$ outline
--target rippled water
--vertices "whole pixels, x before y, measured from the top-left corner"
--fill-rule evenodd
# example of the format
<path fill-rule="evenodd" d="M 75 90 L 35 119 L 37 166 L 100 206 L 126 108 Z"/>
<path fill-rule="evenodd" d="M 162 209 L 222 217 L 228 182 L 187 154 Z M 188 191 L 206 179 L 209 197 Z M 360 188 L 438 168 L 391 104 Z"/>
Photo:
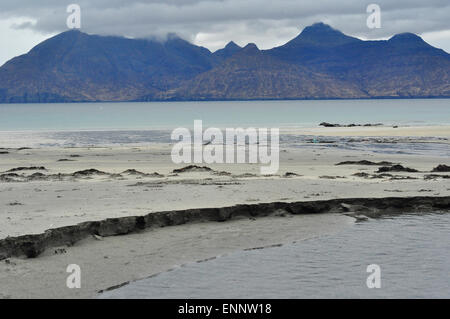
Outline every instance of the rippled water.
<path fill-rule="evenodd" d="M 380 219 L 359 223 L 337 234 L 317 238 L 273 248 L 248 251 L 241 251 L 202 263 L 193 263 L 159 275 L 132 283 L 119 289 L 104 293 L 100 298 L 320 298 L 395 298 L 450 298 L 450 214 L 435 213 L 423 215 L 406 215 L 398 217 Z M 369 275 L 366 271 L 369 264 L 378 264 L 381 268 L 381 289 L 369 289 L 366 284 L 366 280 Z"/>

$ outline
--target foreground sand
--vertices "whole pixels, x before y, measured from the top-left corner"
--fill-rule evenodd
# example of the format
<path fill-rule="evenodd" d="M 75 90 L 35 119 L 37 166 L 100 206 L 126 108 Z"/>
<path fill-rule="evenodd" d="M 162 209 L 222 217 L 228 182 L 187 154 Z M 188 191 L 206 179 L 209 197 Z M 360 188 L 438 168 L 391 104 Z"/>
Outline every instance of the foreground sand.
<path fill-rule="evenodd" d="M 37 259 L 10 258 L 8 264 L 2 263 L 0 267 L 1 298 L 88 298 L 95 297 L 98 291 L 130 281 L 144 278 L 192 262 L 197 262 L 232 252 L 236 250 L 264 247 L 302 240 L 336 232 L 353 224 L 353 218 L 334 214 L 325 214 L 317 216 L 269 217 L 253 220 L 244 219 L 221 223 L 198 223 L 159 229 L 123 236 L 103 238 L 103 240 L 87 239 L 70 248 L 64 247 L 49 250 Z M 69 275 L 66 271 L 68 264 L 78 264 L 81 269 L 81 289 L 67 289 L 66 280 Z"/>
<path fill-rule="evenodd" d="M 448 173 L 430 173 L 439 164 L 450 165 L 447 157 L 426 155 L 383 154 L 366 151 L 347 150 L 319 145 L 310 148 L 282 147 L 280 155 L 280 172 L 273 176 L 260 176 L 259 165 L 208 165 L 211 170 L 196 170 L 174 173 L 174 169 L 184 167 L 170 162 L 170 145 L 154 144 L 137 147 L 8 149 L 0 157 L 0 173 L 19 167 L 36 167 L 31 170 L 19 170 L 0 182 L 0 238 L 43 232 L 47 229 L 114 217 L 143 215 L 153 212 L 205 207 L 222 207 L 237 204 L 249 204 L 280 201 L 285 202 L 339 198 L 409 196 L 450 196 Z M 254 220 L 237 220 L 226 223 L 202 223 L 149 231 L 142 234 L 105 238 L 101 240 L 87 239 L 73 246 L 47 251 L 37 259 L 11 258 L 0 262 L 0 297 L 94 297 L 97 291 L 128 281 L 146 277 L 182 264 L 209 258 L 235 250 L 278 244 L 323 235 L 350 226 L 353 218 L 329 214 L 320 216 L 270 217 Z M 301 133 L 335 136 L 441 136 L 443 145 L 449 146 L 450 127 L 398 128 L 323 128 Z M 374 162 L 387 161 L 416 169 L 420 172 L 391 172 L 389 176 L 378 176 L 376 172 L 381 165 L 335 165 L 340 162 L 367 160 Z M 71 291 L 65 287 L 66 267 L 70 263 L 80 264 L 85 275 L 83 289 Z M 99 170 L 73 174 L 88 169 Z"/>

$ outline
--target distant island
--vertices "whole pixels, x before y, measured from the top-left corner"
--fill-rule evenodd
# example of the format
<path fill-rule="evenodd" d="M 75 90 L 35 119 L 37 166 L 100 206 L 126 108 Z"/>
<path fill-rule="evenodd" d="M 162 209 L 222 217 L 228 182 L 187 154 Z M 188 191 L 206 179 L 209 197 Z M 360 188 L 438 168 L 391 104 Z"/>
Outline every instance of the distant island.
<path fill-rule="evenodd" d="M 415 98 L 427 98 L 450 97 L 450 54 L 428 44 L 420 37 L 411 33 L 398 34 L 388 40 L 365 41 L 347 35 L 323 23 L 317 23 L 304 29 L 296 38 L 281 46 L 268 50 L 261 50 L 254 44 L 249 44 L 243 48 L 232 42 L 214 53 L 203 47 L 194 45 L 174 35 L 169 35 L 165 41 L 146 39 L 133 39 L 111 36 L 89 35 L 76 30 L 64 32 L 41 43 L 25 54 L 11 59 L 0 68 L 0 103 L 100 102 L 113 101 L 187 101 L 220 100 L 295 99 Z"/>

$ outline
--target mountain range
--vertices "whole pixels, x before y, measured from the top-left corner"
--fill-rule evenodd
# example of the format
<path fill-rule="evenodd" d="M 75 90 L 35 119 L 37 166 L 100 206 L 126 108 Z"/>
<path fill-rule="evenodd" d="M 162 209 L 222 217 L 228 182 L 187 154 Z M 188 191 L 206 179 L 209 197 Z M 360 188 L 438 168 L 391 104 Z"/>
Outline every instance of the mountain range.
<path fill-rule="evenodd" d="M 37 45 L 26 54 L 11 59 L 0 68 L 0 103 L 126 101 L 221 100 L 286 99 L 378 98 L 409 98 L 450 97 L 450 54 L 428 44 L 420 37 L 411 33 L 398 34 L 388 40 L 366 41 L 346 35 L 324 23 L 317 23 L 305 28 L 296 38 L 283 45 L 269 50 L 260 50 L 254 43 L 241 47 L 232 42 L 214 53 L 205 48 L 190 43 L 173 34 L 168 35 L 166 40 L 144 39 L 130 39 L 122 37 L 91 35 L 75 30 L 66 31 Z"/>

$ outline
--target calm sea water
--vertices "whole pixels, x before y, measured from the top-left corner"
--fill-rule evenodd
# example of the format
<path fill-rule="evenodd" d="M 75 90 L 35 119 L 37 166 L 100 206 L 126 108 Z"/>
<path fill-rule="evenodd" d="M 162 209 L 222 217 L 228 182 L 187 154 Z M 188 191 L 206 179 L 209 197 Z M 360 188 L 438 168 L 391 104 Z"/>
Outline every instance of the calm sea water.
<path fill-rule="evenodd" d="M 219 102 L 109 103 L 63 104 L 0 104 L 0 131 L 42 130 L 127 130 L 172 129 L 176 127 L 192 127 L 194 119 L 201 119 L 206 126 L 221 127 L 251 126 L 262 127 L 315 127 L 323 121 L 337 123 L 376 123 L 406 125 L 450 124 L 450 99 L 414 99 L 412 100 L 325 100 L 303 101 L 269 101 Z"/>
<path fill-rule="evenodd" d="M 344 100 L 288 101 L 205 102 L 147 103 L 99 103 L 75 104 L 0 104 L 0 147 L 63 147 L 129 145 L 141 145 L 147 143 L 171 143 L 170 132 L 175 127 L 192 128 L 194 120 L 199 119 L 203 120 L 203 127 L 273 127 L 286 128 L 317 127 L 322 121 L 344 124 L 382 123 L 386 125 L 418 126 L 431 125 L 450 125 L 450 99 L 430 99 L 426 100 Z M 450 156 L 450 149 L 447 139 L 433 138 L 423 139 L 419 142 L 413 138 L 396 139 L 394 143 L 376 138 L 359 140 L 354 138 L 342 138 L 292 135 L 282 135 L 280 144 L 291 147 L 336 147 L 386 153 L 425 154 L 446 157 Z M 316 145 L 311 144 L 311 139 L 320 143 Z"/>
<path fill-rule="evenodd" d="M 298 242 L 280 247 L 238 252 L 205 262 L 188 264 L 180 268 L 138 281 L 118 289 L 104 293 L 99 298 L 282 298 L 450 298 L 450 214 L 411 215 L 374 220 L 357 224 L 337 234 Z M 367 276 L 367 265 L 376 264 L 381 268 L 381 289 L 369 289 L 366 284 Z"/>

